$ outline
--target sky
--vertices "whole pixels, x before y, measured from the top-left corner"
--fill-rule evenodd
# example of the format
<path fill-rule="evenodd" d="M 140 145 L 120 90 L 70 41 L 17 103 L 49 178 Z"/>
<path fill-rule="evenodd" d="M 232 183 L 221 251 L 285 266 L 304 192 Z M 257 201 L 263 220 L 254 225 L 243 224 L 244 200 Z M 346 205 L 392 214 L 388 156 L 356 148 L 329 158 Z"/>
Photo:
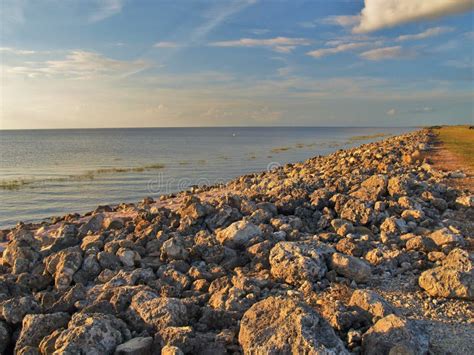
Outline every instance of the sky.
<path fill-rule="evenodd" d="M 234 126 L 413 126 L 418 125 L 474 123 L 474 60 L 474 0 L 464 0 L 197 0 L 2 0 L 0 6 L 0 64 L 1 68 L 0 103 L 0 129 L 128 127 Z"/>

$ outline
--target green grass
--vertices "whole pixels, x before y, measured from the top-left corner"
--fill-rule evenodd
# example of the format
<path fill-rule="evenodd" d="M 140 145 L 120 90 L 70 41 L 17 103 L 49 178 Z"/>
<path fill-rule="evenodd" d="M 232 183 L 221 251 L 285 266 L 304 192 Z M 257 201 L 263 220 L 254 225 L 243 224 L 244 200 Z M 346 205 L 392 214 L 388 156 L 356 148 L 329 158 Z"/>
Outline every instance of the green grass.
<path fill-rule="evenodd" d="M 439 135 L 438 136 L 445 148 L 462 158 L 469 167 L 470 169 L 474 169 L 474 129 L 469 129 L 469 126 L 443 126 L 442 128 L 432 130 Z"/>

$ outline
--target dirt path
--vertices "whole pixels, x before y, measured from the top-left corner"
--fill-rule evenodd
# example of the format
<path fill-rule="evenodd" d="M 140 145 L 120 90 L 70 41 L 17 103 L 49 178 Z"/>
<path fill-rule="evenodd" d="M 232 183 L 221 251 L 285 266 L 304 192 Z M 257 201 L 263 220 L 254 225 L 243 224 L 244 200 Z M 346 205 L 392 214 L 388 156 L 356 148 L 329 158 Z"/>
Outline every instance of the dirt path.
<path fill-rule="evenodd" d="M 466 175 L 465 177 L 451 177 L 446 179 L 446 183 L 451 187 L 464 190 L 468 190 L 472 193 L 474 193 L 474 169 L 470 168 L 463 160 L 463 158 L 456 154 L 445 148 L 442 142 L 437 138 L 433 138 L 434 149 L 428 153 L 429 158 L 433 163 L 435 169 L 443 171 L 460 171 Z"/>

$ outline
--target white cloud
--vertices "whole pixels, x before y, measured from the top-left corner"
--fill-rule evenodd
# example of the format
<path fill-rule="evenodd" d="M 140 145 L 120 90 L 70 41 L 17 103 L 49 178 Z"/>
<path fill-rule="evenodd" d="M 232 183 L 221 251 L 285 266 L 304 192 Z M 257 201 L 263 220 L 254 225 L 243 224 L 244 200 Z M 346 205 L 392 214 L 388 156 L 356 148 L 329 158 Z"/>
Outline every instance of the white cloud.
<path fill-rule="evenodd" d="M 11 66 L 6 69 L 7 73 L 12 74 L 25 75 L 29 77 L 33 77 L 46 76 L 50 77 L 57 76 L 79 79 L 85 79 L 100 76 L 115 76 L 122 77 L 134 74 L 149 67 L 148 63 L 141 61 L 124 61 L 108 58 L 98 53 L 76 50 L 78 51 L 71 51 L 63 60 L 50 60 L 42 62 L 26 62 L 21 66 Z"/>
<path fill-rule="evenodd" d="M 7 47 L 0 47 L 0 52 L 4 52 L 13 54 L 18 55 L 29 55 L 37 53 L 35 52 L 37 51 L 28 50 L 24 50 L 15 48 Z"/>
<path fill-rule="evenodd" d="M 396 26 L 403 23 L 436 18 L 452 14 L 464 12 L 474 8 L 474 1 L 470 0 L 365 0 L 365 5 L 360 15 L 360 22 L 357 26 L 353 28 L 353 32 L 359 33 L 375 31 L 384 28 Z"/>
<path fill-rule="evenodd" d="M 92 22 L 98 22 L 115 15 L 121 12 L 124 5 L 124 0 L 98 0 L 98 7 L 94 13 L 90 15 L 89 20 Z"/>
<path fill-rule="evenodd" d="M 397 110 L 393 108 L 389 109 L 386 113 L 388 115 L 393 116 L 397 114 Z"/>
<path fill-rule="evenodd" d="M 360 54 L 361 57 L 366 59 L 375 61 L 387 59 L 402 58 L 406 58 L 413 57 L 417 54 L 412 50 L 405 50 L 400 46 L 393 46 L 391 47 L 386 47 L 369 50 Z"/>
<path fill-rule="evenodd" d="M 435 28 L 430 28 L 420 33 L 415 34 L 403 35 L 399 36 L 396 41 L 404 41 L 417 40 L 424 39 L 446 33 L 452 32 L 455 29 L 448 27 L 433 27 Z"/>
<path fill-rule="evenodd" d="M 358 43 L 349 43 L 341 44 L 335 47 L 329 48 L 323 48 L 311 51 L 307 53 L 308 55 L 313 57 L 315 58 L 319 58 L 323 57 L 327 55 L 335 54 L 343 52 L 349 51 L 363 47 L 365 47 L 369 45 L 369 43 L 360 42 Z"/>
<path fill-rule="evenodd" d="M 348 27 L 353 26 L 359 23 L 360 19 L 360 15 L 342 15 L 340 16 L 331 16 L 324 18 L 321 22 L 321 23 L 329 25 L 337 25 L 345 27 Z"/>
<path fill-rule="evenodd" d="M 153 45 L 154 48 L 175 48 L 180 47 L 180 44 L 175 42 L 161 41 L 162 42 L 158 42 Z"/>
<path fill-rule="evenodd" d="M 276 38 L 265 39 L 261 39 L 243 38 L 238 40 L 224 41 L 214 42 L 210 43 L 211 46 L 222 47 L 266 47 L 271 49 L 277 52 L 284 53 L 288 53 L 295 49 L 298 46 L 305 46 L 310 44 L 309 40 L 302 38 L 274 37 Z"/>

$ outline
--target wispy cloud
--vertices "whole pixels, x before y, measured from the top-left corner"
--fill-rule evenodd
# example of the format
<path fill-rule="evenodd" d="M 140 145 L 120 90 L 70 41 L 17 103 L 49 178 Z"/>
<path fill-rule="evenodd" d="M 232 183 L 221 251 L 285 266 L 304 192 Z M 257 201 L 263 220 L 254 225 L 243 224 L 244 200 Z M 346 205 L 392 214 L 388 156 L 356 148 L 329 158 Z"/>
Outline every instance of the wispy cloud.
<path fill-rule="evenodd" d="M 392 109 L 387 110 L 386 114 L 390 116 L 393 116 L 397 114 L 399 112 L 394 108 L 390 108 Z"/>
<path fill-rule="evenodd" d="M 361 33 L 375 31 L 383 28 L 392 27 L 405 23 L 422 20 L 427 20 L 457 13 L 465 12 L 474 8 L 474 1 L 470 0 L 388 0 L 382 1 L 378 0 L 365 0 L 365 5 L 360 14 L 360 23 L 352 29 L 354 33 Z"/>
<path fill-rule="evenodd" d="M 5 72 L 12 74 L 24 75 L 32 78 L 41 76 L 52 77 L 64 77 L 76 79 L 87 79 L 102 76 L 108 76 L 123 77 L 131 75 L 148 68 L 150 65 L 143 61 L 122 61 L 106 57 L 98 53 L 85 51 L 71 51 L 64 59 L 58 60 L 50 60 L 42 62 L 26 62 L 20 66 L 9 66 Z"/>
<path fill-rule="evenodd" d="M 308 55 L 313 57 L 316 58 L 320 58 L 329 55 L 350 51 L 364 47 L 368 46 L 370 44 L 368 43 L 361 42 L 357 43 L 349 43 L 341 44 L 335 47 L 329 48 L 323 48 L 311 51 L 307 53 Z"/>
<path fill-rule="evenodd" d="M 360 54 L 361 57 L 368 60 L 376 61 L 388 59 L 401 58 L 410 58 L 416 56 L 416 53 L 412 50 L 406 50 L 399 46 L 392 46 L 388 47 L 378 48 L 366 51 Z"/>
<path fill-rule="evenodd" d="M 9 47 L 0 47 L 0 52 L 9 53 L 17 55 L 29 55 L 37 53 L 35 52 L 37 51 L 29 50 L 25 50 Z"/>
<path fill-rule="evenodd" d="M 176 48 L 180 47 L 180 44 L 176 42 L 166 41 L 160 41 L 162 42 L 158 42 L 153 45 L 154 48 Z"/>
<path fill-rule="evenodd" d="M 422 32 L 416 34 L 402 35 L 397 38 L 397 41 L 408 41 L 425 39 L 431 37 L 439 35 L 446 33 L 452 32 L 454 29 L 450 27 L 433 27 L 435 28 L 430 28 Z"/>
<path fill-rule="evenodd" d="M 301 38 L 275 37 L 276 38 L 262 39 L 244 38 L 236 40 L 213 42 L 210 43 L 211 46 L 222 47 L 265 47 L 277 52 L 284 53 L 288 53 L 295 49 L 298 46 L 305 46 L 310 45 L 311 42 L 307 39 Z"/>
<path fill-rule="evenodd" d="M 120 13 L 122 11 L 124 4 L 124 0 L 98 0 L 98 6 L 94 13 L 90 14 L 89 20 L 92 22 L 98 22 L 115 15 Z"/>

